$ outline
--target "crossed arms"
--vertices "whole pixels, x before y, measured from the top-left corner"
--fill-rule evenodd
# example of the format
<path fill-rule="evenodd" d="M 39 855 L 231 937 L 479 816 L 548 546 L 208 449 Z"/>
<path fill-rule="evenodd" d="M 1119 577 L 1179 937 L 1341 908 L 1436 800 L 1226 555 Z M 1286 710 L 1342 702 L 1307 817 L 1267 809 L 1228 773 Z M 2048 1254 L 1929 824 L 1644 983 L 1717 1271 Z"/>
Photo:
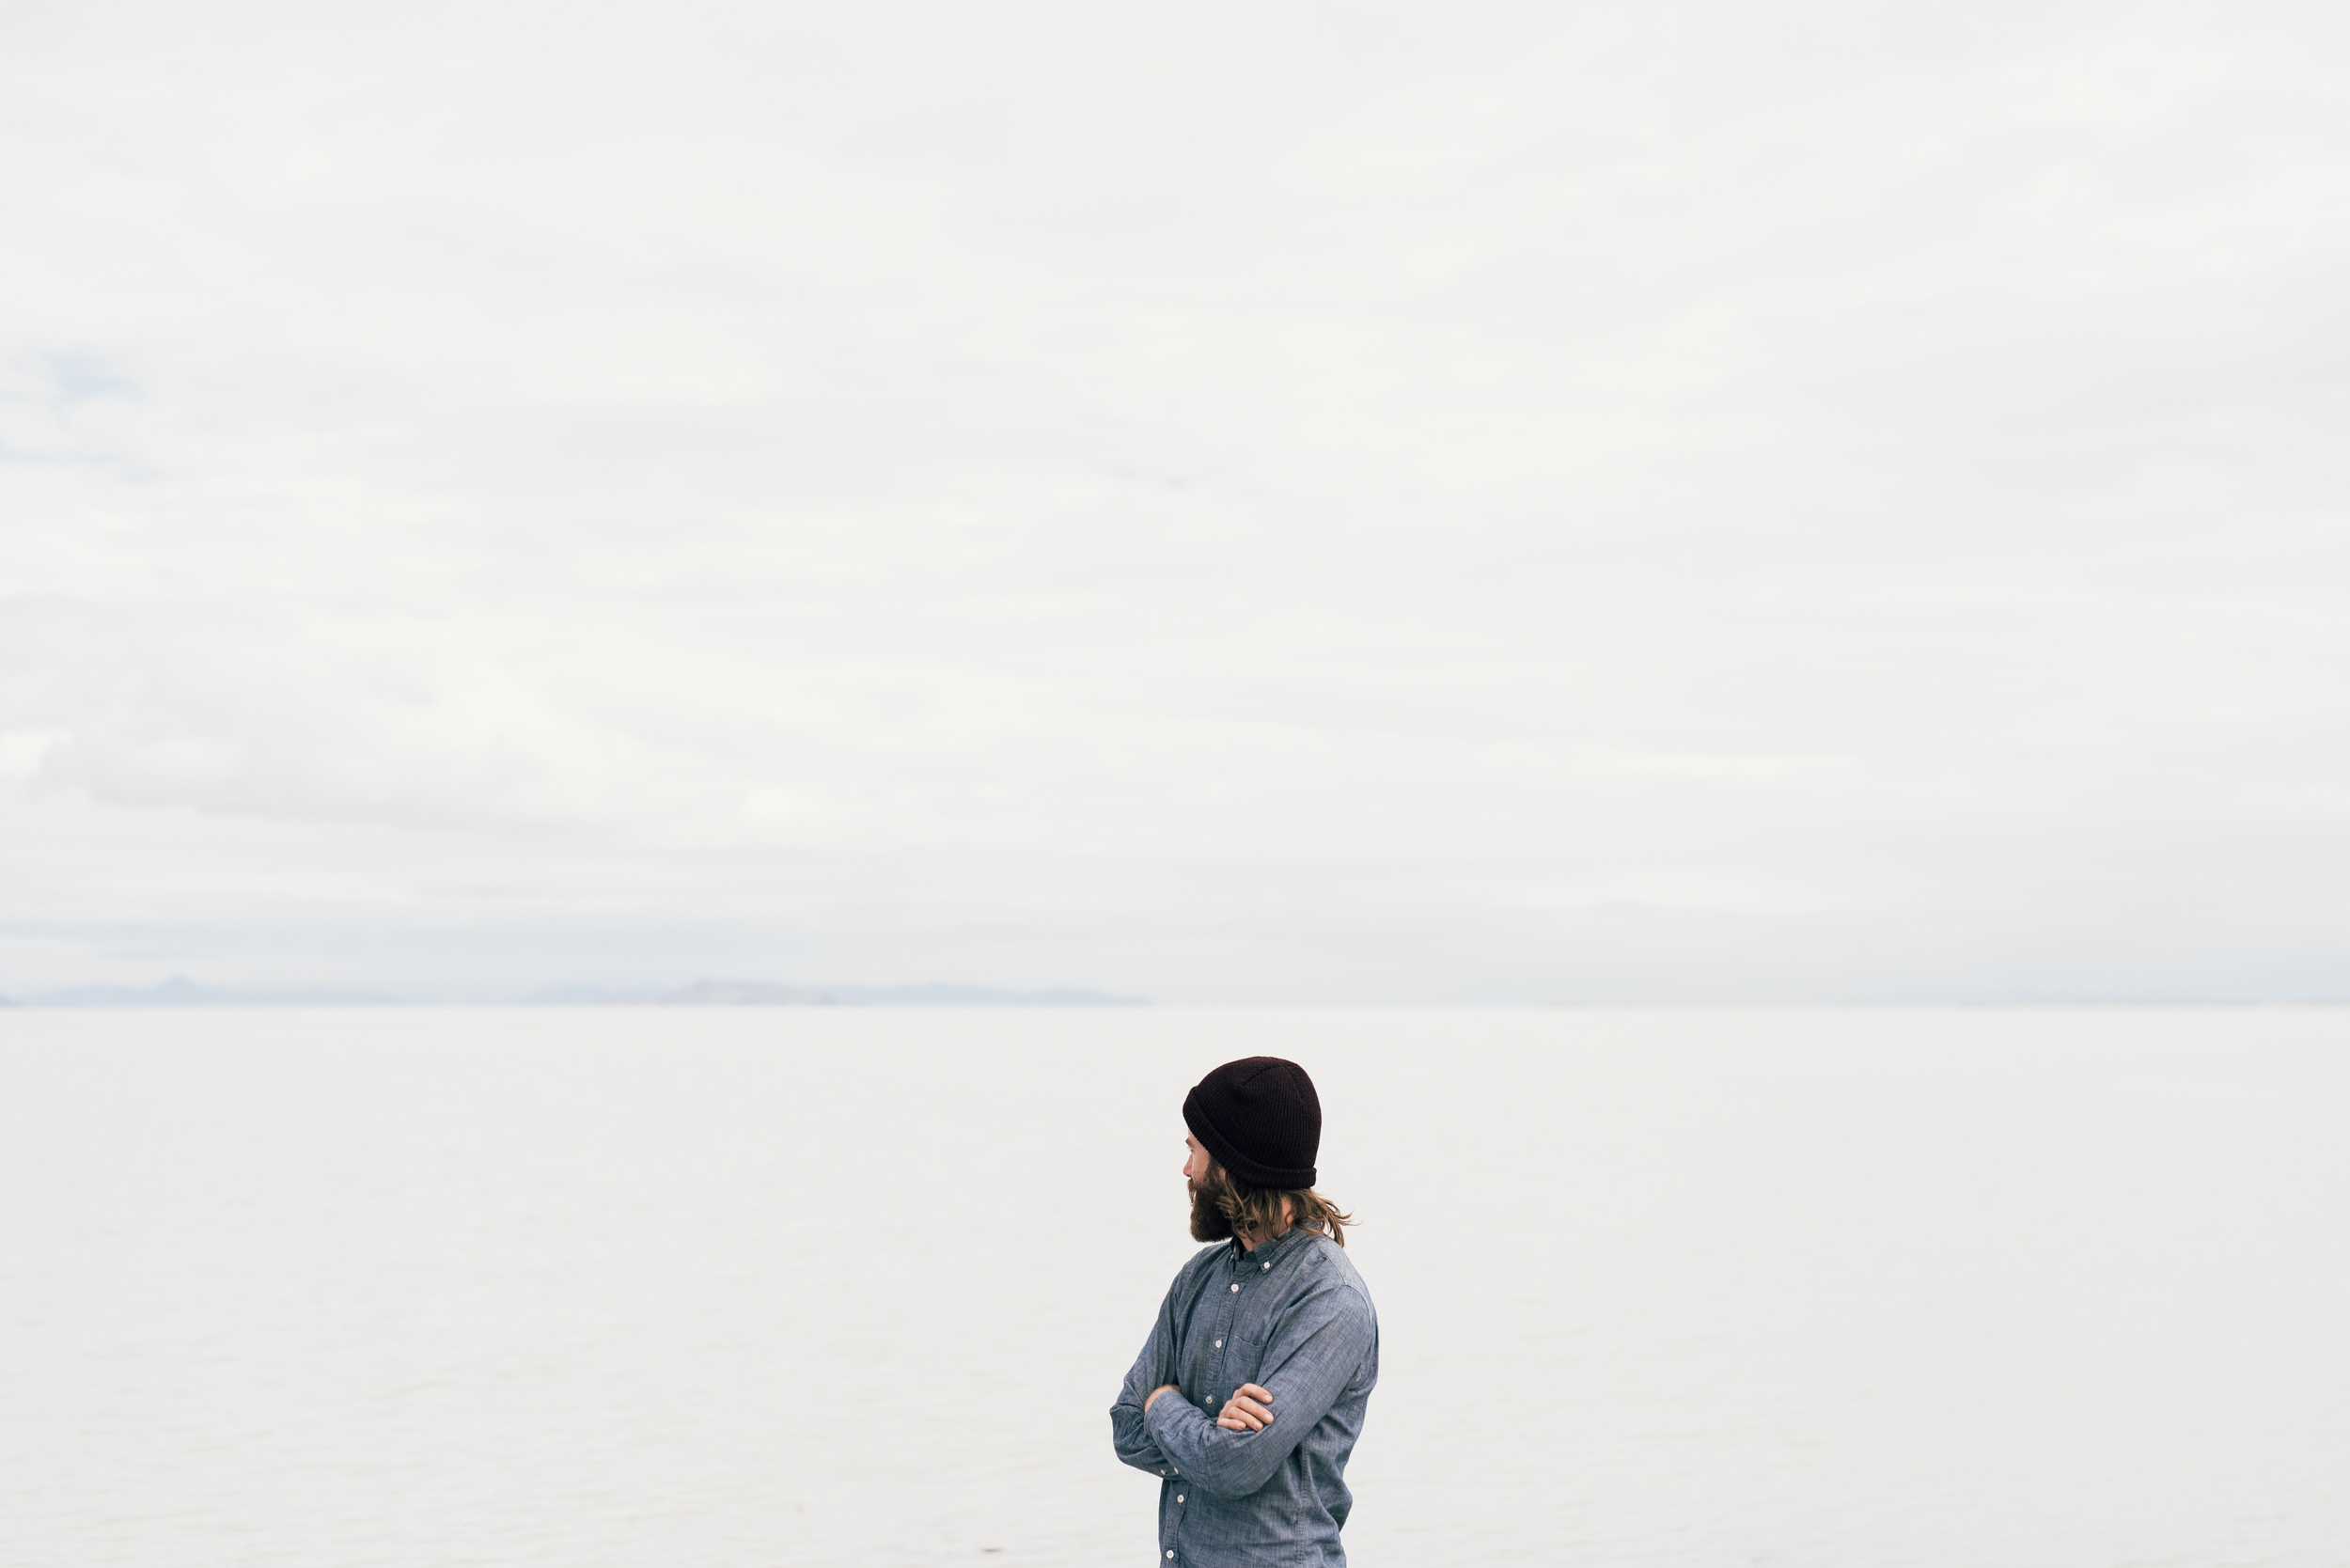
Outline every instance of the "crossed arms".
<path fill-rule="evenodd" d="M 1365 1364 L 1376 1339 L 1368 1305 L 1343 1284 L 1332 1281 L 1314 1289 L 1286 1309 L 1260 1362 L 1259 1380 L 1236 1389 L 1213 1419 L 1168 1380 L 1180 1352 L 1173 1330 L 1174 1292 L 1170 1294 L 1112 1412 L 1114 1447 L 1122 1462 L 1162 1478 L 1180 1473 L 1210 1497 L 1243 1497 L 1261 1488 L 1342 1395 Z"/>

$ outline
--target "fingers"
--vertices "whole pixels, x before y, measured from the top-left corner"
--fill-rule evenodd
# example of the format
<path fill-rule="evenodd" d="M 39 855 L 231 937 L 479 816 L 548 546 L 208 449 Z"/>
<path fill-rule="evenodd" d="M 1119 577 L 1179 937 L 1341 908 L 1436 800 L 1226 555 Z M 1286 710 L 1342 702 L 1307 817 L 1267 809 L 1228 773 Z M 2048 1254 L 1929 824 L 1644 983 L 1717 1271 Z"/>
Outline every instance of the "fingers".
<path fill-rule="evenodd" d="M 1228 1430 L 1242 1431 L 1259 1431 L 1276 1419 L 1269 1405 L 1270 1394 L 1253 1385 L 1249 1385 L 1228 1401 L 1215 1424 Z M 1257 1397 L 1252 1397 L 1246 1389 L 1254 1389 Z"/>
<path fill-rule="evenodd" d="M 1246 1383 L 1236 1390 L 1236 1395 L 1250 1397 L 1269 1406 L 1273 1403 L 1274 1397 L 1268 1389 L 1252 1383 Z"/>

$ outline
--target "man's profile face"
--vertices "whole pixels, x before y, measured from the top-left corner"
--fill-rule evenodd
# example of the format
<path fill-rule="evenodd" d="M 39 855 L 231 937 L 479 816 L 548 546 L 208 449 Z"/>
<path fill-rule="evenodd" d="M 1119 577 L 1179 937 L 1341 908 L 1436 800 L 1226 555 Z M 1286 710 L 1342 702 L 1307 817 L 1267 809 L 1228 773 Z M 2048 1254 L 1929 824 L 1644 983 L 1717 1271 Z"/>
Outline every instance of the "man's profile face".
<path fill-rule="evenodd" d="M 1211 1156 L 1196 1137 L 1187 1135 L 1185 1140 L 1189 1152 L 1182 1172 L 1194 1186 L 1205 1180 L 1212 1166 Z"/>
<path fill-rule="evenodd" d="M 1186 1137 L 1189 1152 L 1183 1169 L 1192 1207 L 1191 1231 L 1195 1241 L 1209 1242 L 1230 1239 L 1233 1233 L 1230 1221 L 1202 1188 L 1214 1168 L 1213 1159 L 1195 1137 Z"/>

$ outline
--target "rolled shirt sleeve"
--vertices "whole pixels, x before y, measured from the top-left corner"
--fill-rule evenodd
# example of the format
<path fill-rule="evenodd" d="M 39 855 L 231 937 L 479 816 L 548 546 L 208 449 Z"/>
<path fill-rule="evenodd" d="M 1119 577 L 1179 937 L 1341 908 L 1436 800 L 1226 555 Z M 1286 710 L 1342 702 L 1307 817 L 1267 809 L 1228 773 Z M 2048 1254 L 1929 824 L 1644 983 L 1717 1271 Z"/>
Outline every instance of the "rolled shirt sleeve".
<path fill-rule="evenodd" d="M 1177 1285 L 1171 1285 L 1151 1333 L 1110 1411 L 1114 1449 L 1120 1462 L 1164 1479 L 1177 1467 L 1158 1448 L 1147 1429 L 1144 1405 L 1152 1390 L 1175 1381 L 1173 1374 L 1177 1353 L 1172 1318 Z M 1167 1396 L 1181 1404 L 1180 1391 Z"/>

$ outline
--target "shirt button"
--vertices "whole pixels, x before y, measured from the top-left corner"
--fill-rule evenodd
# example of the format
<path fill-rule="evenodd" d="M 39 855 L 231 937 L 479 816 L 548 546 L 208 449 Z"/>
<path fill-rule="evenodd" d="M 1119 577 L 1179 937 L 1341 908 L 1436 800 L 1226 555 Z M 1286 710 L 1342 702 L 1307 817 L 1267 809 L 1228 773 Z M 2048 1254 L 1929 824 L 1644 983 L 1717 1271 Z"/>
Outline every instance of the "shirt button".
<path fill-rule="evenodd" d="M 1178 1499 L 1179 1504 L 1184 1502 L 1185 1498 L 1184 1495 L 1179 1494 L 1177 1501 Z"/>
<path fill-rule="evenodd" d="M 1220 1339 L 1214 1341 L 1214 1345 L 1216 1348 L 1220 1348 L 1223 1342 Z"/>
<path fill-rule="evenodd" d="M 1232 1283 L 1230 1288 L 1232 1293 L 1237 1293 L 1239 1287 L 1237 1283 Z"/>

